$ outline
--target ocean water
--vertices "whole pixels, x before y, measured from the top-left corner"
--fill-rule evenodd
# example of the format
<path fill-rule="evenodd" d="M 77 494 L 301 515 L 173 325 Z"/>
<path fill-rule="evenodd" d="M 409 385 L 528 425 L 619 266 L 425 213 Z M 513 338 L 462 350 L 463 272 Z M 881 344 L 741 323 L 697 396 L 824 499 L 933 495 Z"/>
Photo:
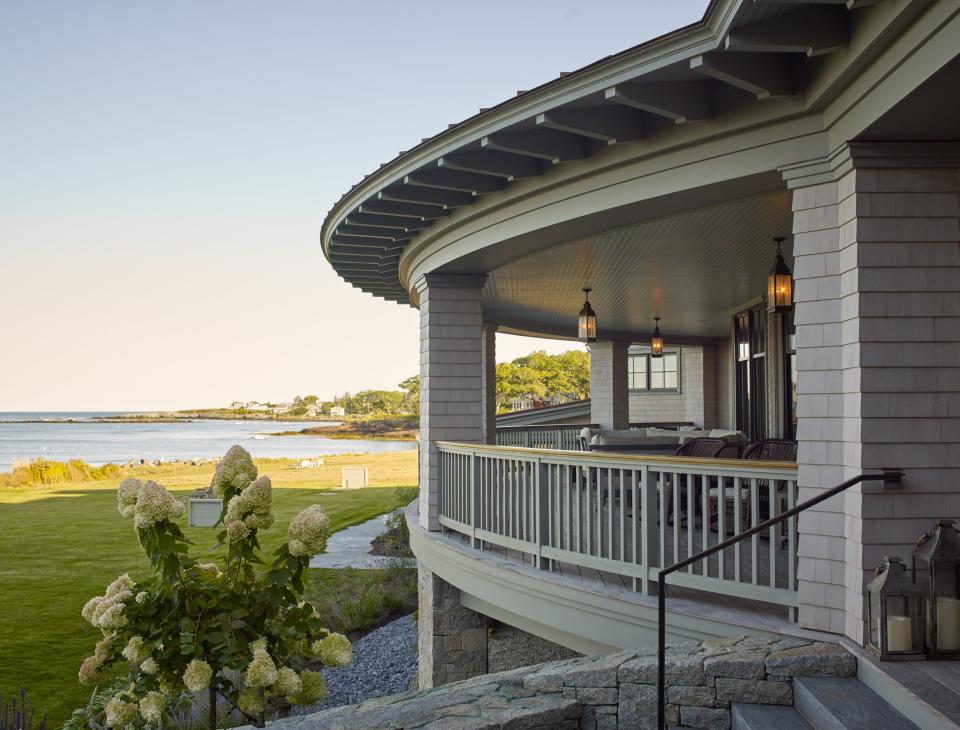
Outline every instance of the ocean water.
<path fill-rule="evenodd" d="M 331 439 L 315 436 L 270 436 L 270 432 L 291 431 L 322 425 L 315 422 L 201 421 L 170 423 L 105 423 L 94 421 L 93 417 L 121 415 L 115 412 L 55 413 L 24 413 L 0 412 L 0 472 L 10 471 L 16 463 L 39 457 L 56 461 L 78 458 L 90 464 L 125 463 L 130 460 L 180 460 L 221 456 L 232 444 L 239 444 L 256 457 L 281 457 L 304 458 L 329 454 L 395 451 L 416 448 L 416 442 Z M 73 423 L 62 423 L 62 419 L 74 419 Z"/>

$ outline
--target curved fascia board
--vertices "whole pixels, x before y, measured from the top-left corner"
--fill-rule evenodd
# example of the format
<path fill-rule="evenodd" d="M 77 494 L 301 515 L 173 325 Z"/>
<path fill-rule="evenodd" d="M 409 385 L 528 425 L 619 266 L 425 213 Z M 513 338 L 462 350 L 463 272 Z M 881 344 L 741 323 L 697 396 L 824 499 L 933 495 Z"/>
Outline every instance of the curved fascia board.
<path fill-rule="evenodd" d="M 328 213 L 321 230 L 322 251 L 327 255 L 331 233 L 347 214 L 378 190 L 401 179 L 430 161 L 455 151 L 471 142 L 566 103 L 686 59 L 718 48 L 737 8 L 745 0 L 715 0 L 707 10 L 704 19 L 697 23 L 596 64 L 550 82 L 479 114 L 439 134 L 383 166 L 352 189 Z"/>
<path fill-rule="evenodd" d="M 735 129 L 719 129 L 699 143 L 690 137 L 692 125 L 677 128 L 676 138 L 656 149 L 648 145 L 640 156 L 627 145 L 612 148 L 586 161 L 563 165 L 536 179 L 516 182 L 499 196 L 486 196 L 466 209 L 441 220 L 412 240 L 400 259 L 400 278 L 415 299 L 414 285 L 424 275 L 474 252 L 499 246 L 509 248 L 512 239 L 614 209 L 708 185 L 742 179 L 777 170 L 781 166 L 822 158 L 829 152 L 820 114 L 802 114 L 796 100 L 772 101 L 766 111 L 776 122 L 755 118 L 752 124 L 734 120 L 726 122 Z M 784 120 L 783 106 L 791 107 L 794 114 Z M 561 241 L 546 241 L 539 248 L 546 248 Z"/>
<path fill-rule="evenodd" d="M 626 649 L 637 650 L 655 646 L 657 638 L 657 599 L 645 597 L 650 604 L 623 600 L 596 588 L 497 557 L 456 547 L 451 543 L 435 538 L 420 526 L 414 513 L 407 512 L 411 547 L 418 560 L 425 568 L 461 590 L 461 602 L 468 607 L 583 653 L 594 654 Z M 670 641 L 697 640 L 745 635 L 774 636 L 778 633 L 773 629 L 670 609 L 667 633 Z"/>

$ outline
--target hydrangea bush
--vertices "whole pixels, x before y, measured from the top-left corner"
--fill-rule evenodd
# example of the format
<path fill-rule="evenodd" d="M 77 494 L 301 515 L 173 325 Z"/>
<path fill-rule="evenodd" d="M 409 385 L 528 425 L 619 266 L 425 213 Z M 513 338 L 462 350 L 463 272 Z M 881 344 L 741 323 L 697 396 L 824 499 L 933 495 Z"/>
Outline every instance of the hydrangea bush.
<path fill-rule="evenodd" d="M 353 656 L 349 639 L 325 629 L 312 605 L 302 601 L 303 575 L 312 554 L 324 552 L 331 522 L 321 507 L 314 505 L 301 512 L 289 523 L 288 541 L 275 551 L 269 566 L 260 555 L 258 531 L 272 527 L 272 488 L 268 476 L 258 476 L 250 454 L 234 445 L 219 463 L 210 488 L 224 500 L 218 546 L 227 545 L 226 564 L 200 563 L 189 554 L 190 544 L 175 521 L 183 515 L 184 506 L 157 482 L 126 479 L 118 487 L 118 511 L 133 522 L 138 539 L 154 568 L 154 576 L 139 583 L 123 574 L 84 606 L 81 615 L 104 635 L 78 670 L 81 683 L 94 686 L 126 669 L 125 677 L 103 703 L 103 723 L 109 728 L 163 728 L 174 700 L 185 692 L 207 692 L 210 705 L 208 726 L 215 730 L 217 698 L 261 728 L 267 712 L 285 704 L 312 705 L 324 696 L 322 675 L 303 666 L 308 659 L 333 667 L 349 664 Z"/>

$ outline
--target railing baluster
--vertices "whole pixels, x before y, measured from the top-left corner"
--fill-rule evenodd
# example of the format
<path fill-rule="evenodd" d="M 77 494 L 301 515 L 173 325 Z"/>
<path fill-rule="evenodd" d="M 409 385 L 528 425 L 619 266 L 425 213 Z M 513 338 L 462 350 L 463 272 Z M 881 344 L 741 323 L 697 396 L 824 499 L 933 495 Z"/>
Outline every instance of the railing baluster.
<path fill-rule="evenodd" d="M 607 485 L 605 490 L 607 506 L 607 557 L 612 560 L 614 556 L 613 551 L 614 505 L 614 489 L 613 480 L 614 470 L 611 468 L 607 468 Z M 601 551 L 598 548 L 598 555 Z"/>
<path fill-rule="evenodd" d="M 694 537 L 696 517 L 695 512 L 695 508 L 694 491 L 695 487 L 693 475 L 688 472 L 686 474 L 685 488 L 687 529 L 687 555 L 688 557 L 694 554 Z M 687 572 L 693 574 L 693 567 L 689 565 Z"/>
<path fill-rule="evenodd" d="M 726 478 L 722 476 L 717 477 L 718 540 L 723 541 L 726 536 L 726 502 L 725 498 Z M 718 578 L 725 581 L 725 556 L 727 551 L 723 550 L 718 553 Z"/>
<path fill-rule="evenodd" d="M 750 492 L 751 504 L 751 528 L 760 523 L 759 516 L 759 490 L 758 479 L 754 477 L 751 480 Z M 758 585 L 758 579 L 759 540 L 758 535 L 754 534 L 751 539 L 751 584 Z"/>
<path fill-rule="evenodd" d="M 619 530 L 620 542 L 620 562 L 626 562 L 626 536 L 625 532 L 626 528 L 626 504 L 625 483 L 624 470 L 622 467 L 619 471 L 620 518 L 620 526 Z"/>
<path fill-rule="evenodd" d="M 679 472 L 671 472 L 671 479 L 673 498 L 673 545 L 672 562 L 678 561 L 680 554 L 680 497 L 679 476 Z M 664 564 L 667 564 L 665 560 Z"/>
<path fill-rule="evenodd" d="M 770 568 L 769 583 L 770 587 L 776 587 L 777 557 L 779 541 L 776 526 L 771 526 L 769 533 L 769 550 Z M 769 519 L 780 513 L 777 497 L 777 491 L 776 480 L 768 479 Z"/>
<path fill-rule="evenodd" d="M 742 517 L 743 511 L 741 478 L 738 476 L 734 478 L 734 498 L 735 502 L 734 523 L 734 534 L 739 534 L 742 530 Z M 741 543 L 738 541 L 734 546 L 734 556 L 735 562 L 734 579 L 737 583 L 741 582 Z"/>

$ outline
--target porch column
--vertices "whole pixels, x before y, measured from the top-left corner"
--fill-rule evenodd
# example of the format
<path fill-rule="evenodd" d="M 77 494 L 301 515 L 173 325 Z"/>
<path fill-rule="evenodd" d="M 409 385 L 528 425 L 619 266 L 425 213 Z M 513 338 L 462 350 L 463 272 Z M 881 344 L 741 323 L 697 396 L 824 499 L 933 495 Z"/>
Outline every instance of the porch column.
<path fill-rule="evenodd" d="M 439 530 L 438 511 L 438 456 L 435 441 L 483 442 L 484 438 L 483 420 L 484 388 L 483 348 L 484 336 L 480 297 L 486 276 L 463 276 L 427 274 L 417 287 L 420 297 L 420 408 L 419 451 L 419 521 L 427 530 Z"/>
<path fill-rule="evenodd" d="M 907 473 L 904 486 L 883 490 L 877 483 L 857 487 L 801 516 L 799 551 L 800 622 L 802 626 L 842 633 L 862 643 L 865 629 L 865 586 L 884 555 L 899 556 L 909 562 L 914 540 L 938 518 L 956 516 L 960 463 L 960 315 L 960 146 L 935 143 L 852 143 L 829 162 L 810 185 L 797 185 L 793 195 L 798 363 L 798 457 L 802 500 L 865 470 L 900 467 Z"/>
<path fill-rule="evenodd" d="M 497 407 L 496 394 L 496 336 L 497 324 L 485 322 L 483 326 L 481 349 L 483 366 L 482 375 L 482 389 L 483 393 L 482 412 L 483 442 L 487 444 L 496 444 L 496 411 Z"/>
<path fill-rule="evenodd" d="M 599 341 L 590 344 L 590 379 L 591 421 L 604 429 L 627 429 L 629 425 L 628 375 L 627 375 L 629 343 L 620 341 Z"/>

